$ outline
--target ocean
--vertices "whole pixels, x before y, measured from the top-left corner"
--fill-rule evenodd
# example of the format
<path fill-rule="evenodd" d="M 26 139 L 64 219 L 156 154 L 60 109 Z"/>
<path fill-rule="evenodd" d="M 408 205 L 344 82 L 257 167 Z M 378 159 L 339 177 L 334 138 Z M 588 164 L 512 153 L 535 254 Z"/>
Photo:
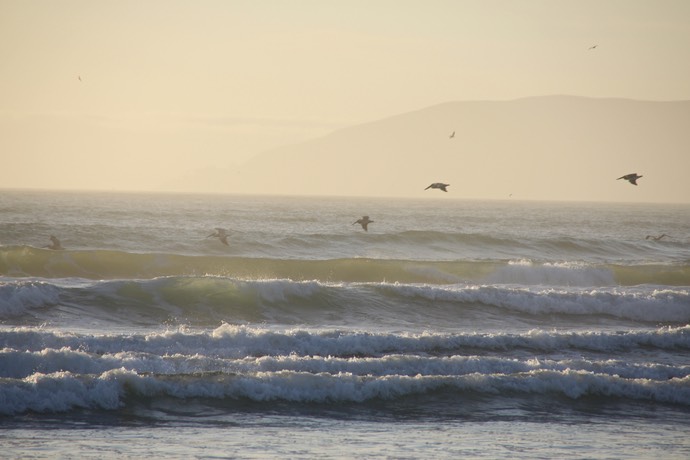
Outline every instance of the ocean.
<path fill-rule="evenodd" d="M 640 458 L 687 459 L 690 449 L 690 205 L 538 202 L 463 200 L 433 189 L 422 199 L 349 198 L 16 191 L 0 191 L 0 454 L 7 458 Z M 227 230 L 227 245 L 212 235 L 217 227 Z M 58 237 L 64 250 L 50 250 L 50 235 Z M 353 222 L 368 214 L 368 232 Z"/>

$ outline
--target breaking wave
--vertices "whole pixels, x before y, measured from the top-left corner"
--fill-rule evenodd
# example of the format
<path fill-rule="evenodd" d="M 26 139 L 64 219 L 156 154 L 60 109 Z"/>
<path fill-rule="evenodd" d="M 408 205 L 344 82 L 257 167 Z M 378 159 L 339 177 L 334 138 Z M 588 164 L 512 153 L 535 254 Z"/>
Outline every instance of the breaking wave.
<path fill-rule="evenodd" d="M 611 317 L 637 321 L 685 323 L 690 321 L 690 288 L 663 286 L 608 286 L 594 287 L 503 284 L 440 284 L 381 282 L 345 282 L 295 281 L 287 279 L 248 280 L 215 276 L 173 276 L 142 280 L 104 280 L 64 279 L 35 281 L 21 278 L 0 280 L 0 319 L 49 313 L 57 308 L 61 314 L 109 319 L 122 324 L 164 324 L 172 318 L 197 324 L 213 324 L 219 321 L 258 323 L 297 324 L 347 323 L 349 317 L 358 320 L 376 320 L 382 324 L 403 323 L 417 324 L 434 319 L 440 323 L 454 324 L 471 313 L 486 313 L 492 309 L 511 315 Z"/>
<path fill-rule="evenodd" d="M 140 335 L 85 335 L 17 329 L 0 333 L 0 414 L 8 415 L 26 412 L 62 412 L 77 409 L 116 409 L 128 405 L 133 399 L 170 397 L 182 400 L 192 398 L 310 403 L 362 402 L 377 399 L 392 400 L 442 391 L 447 399 L 486 394 L 495 397 L 517 397 L 533 394 L 571 398 L 605 397 L 690 406 L 690 366 L 644 362 L 645 350 L 655 349 L 657 353 L 687 353 L 690 349 L 690 328 L 686 327 L 649 331 L 561 333 L 536 330 L 523 334 L 450 334 L 430 333 L 404 334 L 300 329 L 280 331 L 225 324 L 211 331 L 178 330 Z M 608 359 L 597 353 L 626 353 L 628 358 Z"/>

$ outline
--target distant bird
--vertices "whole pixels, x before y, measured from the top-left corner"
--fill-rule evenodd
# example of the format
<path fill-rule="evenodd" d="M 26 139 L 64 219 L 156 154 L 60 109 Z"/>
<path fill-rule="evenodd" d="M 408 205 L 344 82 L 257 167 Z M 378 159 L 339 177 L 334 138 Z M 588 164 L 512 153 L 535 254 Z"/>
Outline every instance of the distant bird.
<path fill-rule="evenodd" d="M 450 140 L 451 139 L 455 137 L 455 131 L 453 131 L 449 136 Z"/>
<path fill-rule="evenodd" d="M 78 76 L 78 79 L 81 83 L 82 79 L 81 76 Z"/>
<path fill-rule="evenodd" d="M 647 235 L 645 239 L 651 239 L 655 241 L 658 241 L 665 237 L 670 237 L 670 236 L 664 233 L 664 234 L 658 236 L 648 235 Z"/>
<path fill-rule="evenodd" d="M 430 188 L 439 189 L 445 192 L 447 192 L 446 186 L 447 187 L 451 184 L 437 183 L 432 183 L 432 184 L 425 188 L 425 190 L 426 190 Z"/>
<path fill-rule="evenodd" d="M 58 238 L 51 234 L 50 239 L 52 243 L 49 245 L 43 247 L 46 248 L 53 250 L 63 250 L 64 248 L 62 247 L 60 242 Z"/>
<path fill-rule="evenodd" d="M 229 246 L 227 239 L 229 235 L 227 231 L 225 229 L 221 228 L 215 228 L 215 232 L 207 236 L 207 238 L 214 237 L 218 237 L 221 243 L 226 244 L 224 245 Z"/>
<path fill-rule="evenodd" d="M 368 227 L 367 229 L 369 223 L 373 223 L 375 221 L 370 220 L 368 216 L 364 216 L 356 221 L 351 225 L 358 224 L 360 224 L 365 231 L 368 231 Z"/>
<path fill-rule="evenodd" d="M 596 44 L 588 48 L 588 50 L 592 50 L 597 48 L 598 44 L 597 46 Z"/>
<path fill-rule="evenodd" d="M 637 180 L 643 176 L 636 173 L 632 173 L 620 177 L 616 180 L 624 179 L 628 181 L 633 185 L 637 185 Z"/>

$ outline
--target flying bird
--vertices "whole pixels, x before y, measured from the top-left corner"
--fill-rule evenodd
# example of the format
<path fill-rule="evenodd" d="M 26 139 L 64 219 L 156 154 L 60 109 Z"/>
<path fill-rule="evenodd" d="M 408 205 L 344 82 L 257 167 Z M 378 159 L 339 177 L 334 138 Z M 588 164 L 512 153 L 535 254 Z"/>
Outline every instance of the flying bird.
<path fill-rule="evenodd" d="M 60 242 L 58 238 L 51 234 L 50 239 L 52 243 L 49 245 L 43 247 L 46 248 L 53 250 L 63 250 L 64 248 L 62 247 Z"/>
<path fill-rule="evenodd" d="M 221 228 L 215 228 L 215 232 L 207 236 L 207 238 L 214 237 L 218 237 L 221 242 L 227 246 L 229 246 L 227 239 L 229 235 L 228 236 L 228 232 L 225 229 Z"/>
<path fill-rule="evenodd" d="M 632 174 L 627 174 L 618 178 L 617 180 L 624 179 L 628 181 L 633 185 L 637 185 L 637 180 L 643 176 L 636 173 L 630 173 Z"/>
<path fill-rule="evenodd" d="M 451 139 L 455 137 L 455 131 L 453 131 L 449 136 L 450 140 Z"/>
<path fill-rule="evenodd" d="M 665 237 L 670 237 L 670 236 L 664 233 L 664 234 L 658 236 L 648 235 L 647 235 L 645 239 L 651 239 L 655 241 L 658 241 Z"/>
<path fill-rule="evenodd" d="M 597 48 L 598 44 L 597 46 L 596 44 L 588 48 L 588 50 L 592 50 Z"/>
<path fill-rule="evenodd" d="M 433 183 L 424 189 L 426 190 L 430 188 L 439 189 L 445 192 L 447 192 L 446 186 L 447 187 L 451 184 L 446 184 L 442 183 L 438 182 L 440 183 Z"/>
<path fill-rule="evenodd" d="M 368 224 L 373 222 L 375 222 L 371 220 L 370 221 L 369 216 L 363 216 L 362 218 L 355 221 L 352 225 L 356 224 L 360 224 L 365 231 L 368 231 Z"/>

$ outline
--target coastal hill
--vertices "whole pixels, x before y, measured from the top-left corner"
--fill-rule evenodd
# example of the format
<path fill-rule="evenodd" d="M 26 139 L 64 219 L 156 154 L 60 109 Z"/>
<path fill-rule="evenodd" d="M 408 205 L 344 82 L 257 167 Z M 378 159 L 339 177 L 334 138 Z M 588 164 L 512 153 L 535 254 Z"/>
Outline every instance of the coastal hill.
<path fill-rule="evenodd" d="M 323 137 L 265 152 L 232 170 L 219 171 L 204 178 L 206 187 L 218 192 L 358 196 L 451 197 L 477 199 L 534 199 L 599 201 L 690 202 L 690 101 L 659 102 L 562 96 L 546 96 L 507 101 L 450 102 L 372 122 L 341 129 Z M 637 187 L 617 178 L 629 172 L 643 175 Z M 437 190 L 423 190 L 432 182 L 451 183 L 447 194 Z"/>

